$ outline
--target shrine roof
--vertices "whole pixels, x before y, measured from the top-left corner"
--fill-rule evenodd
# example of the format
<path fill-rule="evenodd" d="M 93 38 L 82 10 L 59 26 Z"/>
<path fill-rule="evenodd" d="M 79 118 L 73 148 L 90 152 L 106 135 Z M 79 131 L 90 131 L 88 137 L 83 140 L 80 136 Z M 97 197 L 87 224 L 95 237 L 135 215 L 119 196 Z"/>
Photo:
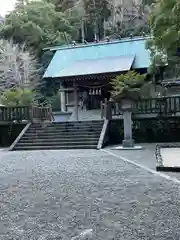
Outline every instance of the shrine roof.
<path fill-rule="evenodd" d="M 81 76 L 89 75 L 93 74 L 112 73 L 127 71 L 131 69 L 139 69 L 148 68 L 150 64 L 150 54 L 146 47 L 147 37 L 139 37 L 135 38 L 129 39 L 124 39 L 117 41 L 97 43 L 90 44 L 65 47 L 58 47 L 50 48 L 51 51 L 55 51 L 54 56 L 49 65 L 44 75 L 44 78 L 59 78 Z"/>

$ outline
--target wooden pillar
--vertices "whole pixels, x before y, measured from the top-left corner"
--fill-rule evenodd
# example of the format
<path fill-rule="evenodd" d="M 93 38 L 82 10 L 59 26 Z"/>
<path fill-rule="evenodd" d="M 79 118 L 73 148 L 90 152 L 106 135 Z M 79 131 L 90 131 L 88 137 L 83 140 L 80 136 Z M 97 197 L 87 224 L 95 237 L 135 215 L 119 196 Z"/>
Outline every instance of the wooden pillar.
<path fill-rule="evenodd" d="M 61 112 L 66 112 L 66 104 L 65 91 L 61 91 L 62 88 L 63 90 L 63 85 L 64 84 L 60 83 L 60 100 L 61 108 Z"/>
<path fill-rule="evenodd" d="M 75 120 L 78 121 L 78 91 L 77 86 L 75 81 L 74 84 L 74 112 Z"/>

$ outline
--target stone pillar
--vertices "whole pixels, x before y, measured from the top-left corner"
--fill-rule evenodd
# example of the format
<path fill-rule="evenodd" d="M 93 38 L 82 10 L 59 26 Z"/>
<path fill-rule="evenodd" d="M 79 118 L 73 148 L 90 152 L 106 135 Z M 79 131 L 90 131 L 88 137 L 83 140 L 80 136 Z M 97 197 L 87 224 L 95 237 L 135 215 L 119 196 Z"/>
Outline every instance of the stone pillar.
<path fill-rule="evenodd" d="M 77 87 L 75 82 L 74 85 L 74 112 L 75 120 L 78 121 L 78 92 Z"/>
<path fill-rule="evenodd" d="M 122 142 L 123 147 L 134 147 L 134 140 L 132 138 L 132 113 L 129 111 L 124 111 L 123 115 L 124 127 L 124 137 L 123 144 Z"/>
<path fill-rule="evenodd" d="M 65 88 L 64 87 L 62 83 L 60 85 L 60 100 L 61 108 L 61 112 L 66 112 L 66 100 L 65 93 L 66 95 L 65 91 L 61 91 L 61 89 Z"/>

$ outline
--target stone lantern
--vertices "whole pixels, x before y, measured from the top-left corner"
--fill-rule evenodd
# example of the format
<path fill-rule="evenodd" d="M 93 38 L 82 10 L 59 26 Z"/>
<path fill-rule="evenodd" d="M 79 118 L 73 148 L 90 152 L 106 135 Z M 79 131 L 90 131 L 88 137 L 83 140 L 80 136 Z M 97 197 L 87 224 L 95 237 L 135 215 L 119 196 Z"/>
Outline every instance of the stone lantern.
<path fill-rule="evenodd" d="M 122 142 L 122 146 L 119 146 L 114 149 L 116 150 L 138 150 L 142 149 L 142 146 L 135 146 L 135 142 L 132 137 L 132 118 L 133 106 L 135 102 L 138 98 L 138 95 L 134 94 L 133 95 L 125 96 L 116 96 L 116 100 L 120 103 L 120 108 L 123 114 L 124 135 L 124 139 Z"/>
<path fill-rule="evenodd" d="M 133 99 L 129 97 L 125 97 L 120 100 L 121 111 L 123 112 L 124 134 L 124 139 L 122 143 L 122 146 L 125 148 L 133 148 L 134 146 L 134 140 L 132 138 L 132 114 L 134 99 Z"/>

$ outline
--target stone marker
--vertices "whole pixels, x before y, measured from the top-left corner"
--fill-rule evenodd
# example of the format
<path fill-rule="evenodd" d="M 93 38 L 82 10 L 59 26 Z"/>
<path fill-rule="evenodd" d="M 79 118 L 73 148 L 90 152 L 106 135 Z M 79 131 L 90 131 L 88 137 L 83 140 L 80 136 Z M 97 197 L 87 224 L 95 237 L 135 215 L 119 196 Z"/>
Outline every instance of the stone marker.
<path fill-rule="evenodd" d="M 124 133 L 124 140 L 122 141 L 122 145 L 121 147 L 117 147 L 114 149 L 119 150 L 128 150 L 132 149 L 133 150 L 138 150 L 143 148 L 140 146 L 134 146 L 135 142 L 132 137 L 132 118 L 133 104 L 134 100 L 131 98 L 123 98 L 121 101 L 121 109 L 123 113 L 123 117 Z"/>

